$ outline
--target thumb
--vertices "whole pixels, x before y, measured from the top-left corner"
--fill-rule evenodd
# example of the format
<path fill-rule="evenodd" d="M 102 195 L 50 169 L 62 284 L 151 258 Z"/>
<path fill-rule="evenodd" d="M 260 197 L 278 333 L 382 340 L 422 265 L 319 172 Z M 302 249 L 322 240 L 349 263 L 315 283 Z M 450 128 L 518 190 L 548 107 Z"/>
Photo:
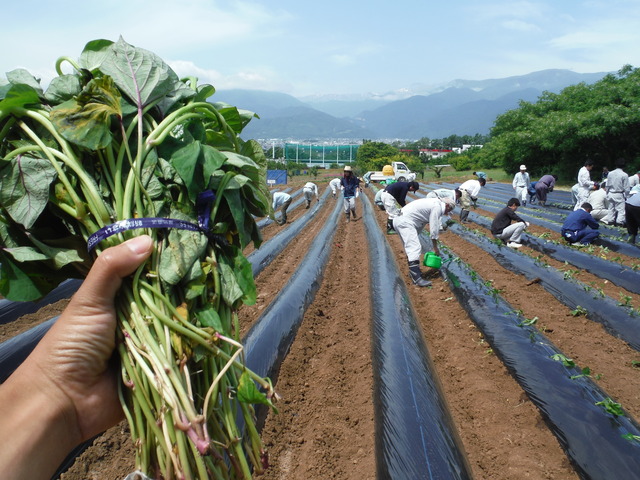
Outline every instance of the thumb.
<path fill-rule="evenodd" d="M 131 239 L 119 245 L 107 249 L 99 255 L 77 294 L 91 299 L 95 302 L 104 302 L 110 305 L 124 278 L 134 272 L 151 254 L 153 243 L 152 239 L 147 234 Z"/>

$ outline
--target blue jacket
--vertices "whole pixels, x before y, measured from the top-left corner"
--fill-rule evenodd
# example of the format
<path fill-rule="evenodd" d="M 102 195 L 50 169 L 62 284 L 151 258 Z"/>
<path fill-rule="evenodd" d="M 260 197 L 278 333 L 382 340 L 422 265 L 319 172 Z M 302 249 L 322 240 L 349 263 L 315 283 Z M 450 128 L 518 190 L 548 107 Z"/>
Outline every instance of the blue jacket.
<path fill-rule="evenodd" d="M 343 194 L 345 198 L 355 197 L 356 190 L 359 186 L 359 180 L 357 176 L 352 174 L 349 176 L 343 176 L 341 179 L 341 184 L 343 188 Z"/>
<path fill-rule="evenodd" d="M 579 231 L 583 230 L 588 226 L 594 229 L 598 229 L 599 225 L 597 221 L 592 217 L 590 213 L 581 208 L 572 212 L 568 215 L 562 227 L 562 231 Z"/>
<path fill-rule="evenodd" d="M 386 186 L 385 191 L 394 197 L 401 207 L 404 207 L 406 204 L 406 197 L 409 190 L 409 182 L 397 182 Z"/>

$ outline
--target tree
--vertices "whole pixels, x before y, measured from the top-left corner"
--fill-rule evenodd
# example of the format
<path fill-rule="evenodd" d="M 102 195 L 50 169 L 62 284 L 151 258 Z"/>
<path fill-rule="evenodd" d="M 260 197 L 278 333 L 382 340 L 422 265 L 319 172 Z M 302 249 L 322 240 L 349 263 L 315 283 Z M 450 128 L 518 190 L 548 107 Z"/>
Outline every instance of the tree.
<path fill-rule="evenodd" d="M 622 156 L 627 158 L 630 171 L 640 166 L 640 139 L 637 134 L 640 129 L 640 70 L 625 65 L 616 75 L 608 75 L 592 85 L 582 83 L 568 87 L 558 94 L 546 92 L 535 103 L 521 102 L 518 108 L 499 115 L 491 132 L 492 138 L 482 154 L 499 162 L 506 172 L 516 172 L 519 164 L 525 163 L 534 178 L 549 173 L 556 173 L 561 180 L 573 179 L 586 158 L 594 159 L 597 171 L 604 166 L 611 166 L 615 158 Z"/>
<path fill-rule="evenodd" d="M 387 158 L 400 154 L 399 149 L 383 142 L 375 141 L 369 141 L 362 144 L 358 149 L 356 157 L 356 165 L 363 171 L 376 170 L 379 164 L 381 169 L 382 166 L 388 163 Z"/>

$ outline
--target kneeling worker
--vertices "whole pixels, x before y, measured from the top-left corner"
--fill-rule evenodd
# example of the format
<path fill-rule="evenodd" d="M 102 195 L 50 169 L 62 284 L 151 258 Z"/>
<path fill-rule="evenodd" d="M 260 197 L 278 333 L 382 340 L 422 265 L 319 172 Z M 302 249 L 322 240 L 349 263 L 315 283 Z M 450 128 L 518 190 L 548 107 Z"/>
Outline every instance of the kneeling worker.
<path fill-rule="evenodd" d="M 515 213 L 520 204 L 519 199 L 514 197 L 509 200 L 506 207 L 499 211 L 492 223 L 491 227 L 491 231 L 494 236 L 504 242 L 507 242 L 507 246 L 511 248 L 519 248 L 522 246 L 520 242 L 522 233 L 529 223 L 525 221 Z M 517 222 L 512 224 L 512 221 Z"/>
<path fill-rule="evenodd" d="M 598 222 L 591 216 L 592 206 L 586 202 L 581 204 L 581 207 L 575 210 L 568 215 L 562 227 L 561 233 L 563 238 L 571 244 L 575 244 L 578 246 L 584 246 L 589 244 L 599 236 L 598 230 L 599 226 Z"/>
<path fill-rule="evenodd" d="M 410 276 L 414 284 L 423 287 L 431 286 L 431 282 L 422 278 L 419 262 L 422 250 L 419 234 L 428 222 L 430 226 L 430 235 L 433 245 L 433 250 L 435 254 L 439 255 L 438 241 L 441 217 L 450 213 L 455 208 L 455 201 L 450 198 L 439 199 L 435 198 L 423 198 L 412 201 L 401 209 L 401 214 L 393 219 L 393 226 L 402 240 L 408 263 Z"/>

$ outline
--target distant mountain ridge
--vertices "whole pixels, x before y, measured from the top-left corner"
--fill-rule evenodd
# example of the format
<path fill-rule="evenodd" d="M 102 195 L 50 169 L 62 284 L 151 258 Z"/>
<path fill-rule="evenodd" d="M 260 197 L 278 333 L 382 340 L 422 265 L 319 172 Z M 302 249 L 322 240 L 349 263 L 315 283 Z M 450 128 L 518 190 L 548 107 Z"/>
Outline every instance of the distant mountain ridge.
<path fill-rule="evenodd" d="M 554 69 L 535 72 L 526 75 L 484 80 L 456 80 L 440 85 L 415 85 L 410 88 L 378 95 L 336 96 L 312 96 L 299 99 L 284 93 L 253 90 L 218 90 L 211 100 L 215 102 L 225 102 L 257 113 L 261 118 L 252 120 L 243 133 L 245 138 L 292 140 L 300 141 L 349 140 L 358 141 L 362 139 L 386 140 L 391 139 L 416 140 L 423 137 L 440 138 L 455 134 L 461 135 L 488 134 L 497 116 L 518 106 L 521 100 L 535 102 L 544 91 L 559 93 L 563 88 L 583 82 L 589 84 L 596 82 L 610 72 L 580 74 L 567 70 Z"/>

